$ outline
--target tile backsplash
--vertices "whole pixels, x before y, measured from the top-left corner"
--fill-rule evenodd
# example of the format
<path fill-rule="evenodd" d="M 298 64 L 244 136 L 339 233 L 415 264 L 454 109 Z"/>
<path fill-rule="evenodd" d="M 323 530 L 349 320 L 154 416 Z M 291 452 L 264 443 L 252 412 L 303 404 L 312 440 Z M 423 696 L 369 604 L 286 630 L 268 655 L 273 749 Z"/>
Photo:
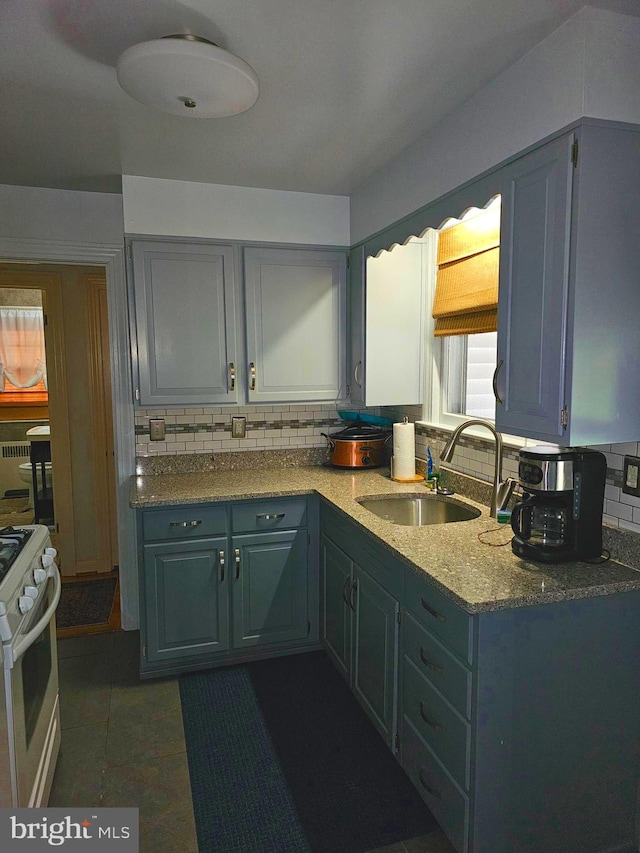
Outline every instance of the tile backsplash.
<path fill-rule="evenodd" d="M 135 417 L 136 455 L 170 455 L 190 453 L 212 453 L 317 447 L 325 446 L 327 442 L 322 433 L 335 431 L 344 425 L 338 414 L 335 404 L 309 404 L 233 407 L 205 407 L 138 410 Z M 150 441 L 149 418 L 163 418 L 165 422 L 165 441 Z M 232 439 L 232 417 L 246 416 L 246 438 Z"/>

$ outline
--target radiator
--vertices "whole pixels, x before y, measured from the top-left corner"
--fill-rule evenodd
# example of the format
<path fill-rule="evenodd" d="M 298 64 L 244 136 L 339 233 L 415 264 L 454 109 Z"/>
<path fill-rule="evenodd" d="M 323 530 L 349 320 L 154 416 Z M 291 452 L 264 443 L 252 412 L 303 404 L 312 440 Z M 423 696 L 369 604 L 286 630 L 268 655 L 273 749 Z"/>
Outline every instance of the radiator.
<path fill-rule="evenodd" d="M 29 485 L 20 479 L 18 468 L 19 464 L 29 461 L 29 456 L 30 442 L 0 442 L 0 498 L 4 497 L 6 492 L 12 490 L 27 490 Z"/>

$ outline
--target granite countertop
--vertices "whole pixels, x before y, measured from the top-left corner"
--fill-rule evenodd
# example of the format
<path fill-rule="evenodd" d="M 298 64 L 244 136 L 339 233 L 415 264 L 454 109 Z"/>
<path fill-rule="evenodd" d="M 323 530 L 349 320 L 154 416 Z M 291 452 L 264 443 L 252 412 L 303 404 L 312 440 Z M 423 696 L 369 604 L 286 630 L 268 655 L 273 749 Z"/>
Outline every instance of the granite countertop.
<path fill-rule="evenodd" d="M 479 542 L 478 535 L 493 543 L 510 542 L 510 525 L 497 525 L 486 506 L 468 498 L 454 498 L 481 510 L 481 516 L 470 521 L 415 527 L 397 525 L 382 519 L 362 507 L 356 499 L 368 496 L 394 494 L 430 494 L 423 484 L 401 484 L 390 480 L 388 469 L 368 470 L 343 470 L 314 466 L 171 474 L 160 474 L 132 477 L 130 504 L 132 508 L 143 508 L 257 498 L 318 494 L 378 540 L 378 544 L 400 557 L 414 572 L 427 576 L 437 587 L 469 613 L 473 613 L 603 595 L 640 589 L 640 572 L 613 560 L 598 565 L 581 562 L 543 564 L 522 560 L 514 555 L 509 544 L 500 547 Z"/>

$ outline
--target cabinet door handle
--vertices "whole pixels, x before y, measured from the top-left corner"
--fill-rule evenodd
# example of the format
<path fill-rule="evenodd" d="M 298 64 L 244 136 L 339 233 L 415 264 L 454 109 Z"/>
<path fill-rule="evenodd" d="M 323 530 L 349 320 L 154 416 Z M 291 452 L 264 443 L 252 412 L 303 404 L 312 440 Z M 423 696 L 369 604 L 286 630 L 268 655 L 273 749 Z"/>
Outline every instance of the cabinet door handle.
<path fill-rule="evenodd" d="M 251 362 L 250 365 L 250 390 L 256 390 L 256 368 L 255 363 Z"/>
<path fill-rule="evenodd" d="M 169 523 L 169 527 L 179 527 L 183 528 L 196 527 L 203 523 L 201 520 L 193 520 L 191 521 L 173 521 Z"/>
<path fill-rule="evenodd" d="M 497 364 L 494 371 L 492 379 L 492 386 L 495 399 L 498 404 L 503 404 L 503 401 L 498 392 L 497 384 L 497 380 L 499 372 L 504 363 L 504 359 L 500 359 Z"/>
<path fill-rule="evenodd" d="M 427 725 L 434 730 L 439 731 L 444 730 L 444 726 L 428 714 L 421 700 L 419 708 L 420 714 L 422 718 Z"/>
<path fill-rule="evenodd" d="M 421 660 L 426 667 L 433 672 L 442 675 L 445 669 L 440 665 L 435 663 L 427 658 L 425 654 L 424 649 L 420 646 L 420 656 Z"/>
<path fill-rule="evenodd" d="M 351 608 L 350 602 L 347 598 L 347 587 L 350 583 L 351 580 L 350 575 L 346 575 L 343 587 L 342 593 L 344 602 L 347 607 Z"/>
<path fill-rule="evenodd" d="M 286 514 L 284 513 L 262 513 L 260 514 L 256 514 L 256 520 L 276 520 L 284 518 Z"/>
<path fill-rule="evenodd" d="M 418 774 L 419 780 L 421 784 L 430 795 L 438 799 L 442 799 L 442 795 L 440 791 L 436 788 L 435 788 L 426 781 L 422 768 L 420 768 Z"/>
<path fill-rule="evenodd" d="M 353 597 L 357 590 L 358 581 L 357 579 L 353 582 L 349 596 L 349 606 L 354 613 L 356 609 L 353 601 Z"/>
<path fill-rule="evenodd" d="M 229 382 L 231 391 L 235 390 L 236 376 L 236 370 L 234 362 L 230 362 L 229 367 Z"/>
<path fill-rule="evenodd" d="M 356 364 L 354 368 L 354 381 L 358 387 L 361 387 L 361 383 L 359 377 L 359 369 L 361 366 L 362 362 L 360 359 Z"/>
<path fill-rule="evenodd" d="M 236 570 L 236 581 L 240 576 L 240 564 L 241 560 L 240 555 L 240 549 L 234 549 L 234 555 Z"/>
<path fill-rule="evenodd" d="M 431 615 L 439 621 L 446 622 L 446 617 L 441 613 L 433 608 L 426 602 L 424 598 L 421 598 L 421 604 L 424 609 Z"/>
<path fill-rule="evenodd" d="M 221 584 L 225 578 L 225 552 L 222 550 L 220 550 L 219 555 L 220 577 Z"/>

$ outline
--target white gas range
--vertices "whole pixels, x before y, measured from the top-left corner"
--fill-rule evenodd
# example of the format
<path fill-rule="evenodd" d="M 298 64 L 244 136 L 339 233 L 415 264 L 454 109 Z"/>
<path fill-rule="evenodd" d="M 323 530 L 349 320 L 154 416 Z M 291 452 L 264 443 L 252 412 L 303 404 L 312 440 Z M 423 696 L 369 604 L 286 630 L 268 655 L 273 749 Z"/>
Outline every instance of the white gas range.
<path fill-rule="evenodd" d="M 2 664 L 2 683 L 0 687 L 0 807 L 39 807 L 47 804 L 60 744 L 60 731 L 55 613 L 61 590 L 60 575 L 55 561 L 56 550 L 52 548 L 48 528 L 42 525 L 26 525 L 19 528 L 0 529 L 0 632 Z"/>

